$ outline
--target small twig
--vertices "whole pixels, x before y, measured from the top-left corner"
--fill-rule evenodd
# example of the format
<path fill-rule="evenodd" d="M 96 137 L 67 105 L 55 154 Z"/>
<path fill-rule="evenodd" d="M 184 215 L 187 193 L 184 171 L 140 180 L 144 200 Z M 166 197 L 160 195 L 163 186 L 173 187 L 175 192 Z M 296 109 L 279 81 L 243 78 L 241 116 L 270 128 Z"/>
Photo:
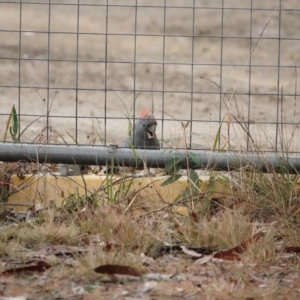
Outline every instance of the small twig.
<path fill-rule="evenodd" d="M 8 219 L 13 221 L 17 223 L 20 223 L 20 221 L 12 217 L 6 216 L 6 219 Z"/>
<path fill-rule="evenodd" d="M 33 204 L 22 203 L 18 203 L 11 202 L 7 203 L 1 203 L 1 205 L 10 206 L 26 206 L 31 207 L 32 205 Z"/>
<path fill-rule="evenodd" d="M 31 214 L 31 210 L 28 210 L 25 221 L 28 222 L 29 218 Z"/>
<path fill-rule="evenodd" d="M 192 202 L 195 201 L 191 199 L 195 195 L 192 195 L 179 201 L 175 203 L 169 203 L 159 208 L 153 210 L 149 212 L 143 213 L 145 214 L 138 215 L 138 217 L 143 217 L 147 215 L 161 211 L 165 209 L 166 208 L 173 206 L 177 206 L 181 205 L 186 204 L 192 201 Z M 204 196 L 210 193 L 211 192 L 206 192 L 208 193 L 200 193 L 196 195 L 199 196 L 201 195 Z M 225 194 L 227 193 L 223 193 L 221 194 Z"/>
<path fill-rule="evenodd" d="M 126 213 L 131 207 L 133 203 L 134 203 L 136 199 L 139 194 L 138 192 L 132 199 L 127 207 L 126 207 L 124 212 Z"/>
<path fill-rule="evenodd" d="M 139 217 L 143 217 L 150 214 L 164 210 L 164 209 L 169 207 L 175 204 L 170 203 L 172 204 L 168 204 L 156 209 L 149 212 L 147 212 L 138 216 Z"/>
<path fill-rule="evenodd" d="M 293 121 L 295 122 L 296 113 L 296 109 L 297 93 L 297 66 L 295 62 L 295 83 L 294 98 L 294 119 Z"/>

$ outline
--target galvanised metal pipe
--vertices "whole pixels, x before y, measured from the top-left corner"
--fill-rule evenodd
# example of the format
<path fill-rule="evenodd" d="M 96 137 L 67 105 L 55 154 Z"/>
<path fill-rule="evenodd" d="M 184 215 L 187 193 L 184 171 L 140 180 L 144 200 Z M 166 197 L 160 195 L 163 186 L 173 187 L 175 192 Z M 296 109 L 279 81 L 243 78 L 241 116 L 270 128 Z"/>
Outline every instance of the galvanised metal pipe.
<path fill-rule="evenodd" d="M 236 169 L 240 167 L 253 166 L 265 172 L 272 170 L 281 171 L 283 168 L 290 173 L 297 173 L 300 169 L 300 155 L 294 155 L 292 156 L 266 153 L 246 154 L 235 152 L 217 152 L 194 150 L 170 150 L 166 149 L 158 150 L 152 150 L 136 149 L 134 154 L 132 150 L 128 148 L 119 148 L 114 145 L 108 147 L 86 146 L 49 145 L 41 144 L 7 143 L 0 143 L 0 161 L 13 162 L 22 160 L 31 162 L 88 165 L 111 165 L 111 164 L 123 166 L 136 166 L 143 167 L 144 162 L 150 167 L 156 167 L 163 168 L 171 159 L 180 158 L 178 164 L 184 168 L 188 167 L 198 169 L 207 168 L 226 171 Z M 193 157 L 198 159 L 192 159 L 188 152 L 193 153 Z"/>

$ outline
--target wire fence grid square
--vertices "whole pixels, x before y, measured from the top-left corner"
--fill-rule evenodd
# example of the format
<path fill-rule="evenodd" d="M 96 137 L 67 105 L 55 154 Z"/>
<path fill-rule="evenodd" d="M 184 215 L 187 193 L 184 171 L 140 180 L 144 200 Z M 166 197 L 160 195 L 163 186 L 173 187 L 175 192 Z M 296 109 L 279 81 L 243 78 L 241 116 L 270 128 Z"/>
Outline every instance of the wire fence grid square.
<path fill-rule="evenodd" d="M 0 0 L 0 121 L 0 141 L 11 141 L 10 133 L 5 137 L 6 126 L 13 104 L 18 112 L 20 141 L 32 143 L 90 144 L 97 145 L 120 144 L 127 138 L 129 119 L 132 123 L 144 107 L 153 112 L 158 122 L 157 135 L 165 148 L 212 149 L 254 151 L 283 151 L 299 152 L 299 106 L 298 77 L 300 57 L 300 2 L 296 0 L 236 1 L 232 0 L 21 0 Z"/>

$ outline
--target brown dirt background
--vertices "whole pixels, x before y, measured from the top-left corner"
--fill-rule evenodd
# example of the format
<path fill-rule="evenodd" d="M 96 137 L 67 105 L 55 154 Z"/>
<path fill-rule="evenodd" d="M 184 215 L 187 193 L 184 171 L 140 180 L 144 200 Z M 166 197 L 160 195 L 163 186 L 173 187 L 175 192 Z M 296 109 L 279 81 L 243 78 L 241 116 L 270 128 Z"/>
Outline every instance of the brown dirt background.
<path fill-rule="evenodd" d="M 21 125 L 22 129 L 38 116 L 46 113 L 46 106 L 42 99 L 47 99 L 48 71 L 48 58 L 58 60 L 49 62 L 49 99 L 51 106 L 52 141 L 62 142 L 60 135 L 70 142 L 69 134 L 75 137 L 76 91 L 77 25 L 81 33 L 78 38 L 78 59 L 85 62 L 78 62 L 78 142 L 102 144 L 106 132 L 106 142 L 120 144 L 127 136 L 128 121 L 113 118 L 123 118 L 126 113 L 124 104 L 132 117 L 134 98 L 136 115 L 142 107 L 153 109 L 158 120 L 158 137 L 164 139 L 164 145 L 178 146 L 176 138 L 182 138 L 181 120 L 191 120 L 189 129 L 193 134 L 193 147 L 210 148 L 216 135 L 220 121 L 228 112 L 224 102 L 228 105 L 230 113 L 240 120 L 244 118 L 253 121 L 250 130 L 259 145 L 265 149 L 272 149 L 275 144 L 276 125 L 267 123 L 278 121 L 278 94 L 279 11 L 279 1 L 269 0 L 259 1 L 253 0 L 252 23 L 250 10 L 242 10 L 238 8 L 250 8 L 251 1 L 226 0 L 224 13 L 223 40 L 223 58 L 221 62 L 221 22 L 222 18 L 221 1 L 195 0 L 196 7 L 205 6 L 195 9 L 194 32 L 194 52 L 192 38 L 185 36 L 193 34 L 193 1 L 179 0 L 168 1 L 166 10 L 165 31 L 167 35 L 165 39 L 165 65 L 163 78 L 163 41 L 164 23 L 164 8 L 156 7 L 165 3 L 161 0 L 139 0 L 137 11 L 133 7 L 122 7 L 113 5 L 134 5 L 136 1 L 109 1 L 108 17 L 107 74 L 105 79 L 106 7 L 86 4 L 105 4 L 107 1 L 82 1 L 79 10 L 79 24 L 77 24 L 77 5 L 51 5 L 50 31 L 50 48 L 48 44 L 48 25 L 49 5 L 22 3 L 21 28 L 21 49 L 19 32 L 10 32 L 20 30 L 20 3 L 0 3 L 0 91 L 1 117 L 0 136 L 2 141 L 9 112 L 14 103 L 22 114 Z M 296 126 L 299 120 L 299 104 L 294 95 L 297 78 L 294 66 L 300 63 L 300 2 L 296 0 L 282 1 L 282 9 L 290 9 L 281 13 L 280 65 L 279 91 L 283 86 L 283 121 L 293 123 L 284 126 L 286 140 L 293 136 L 292 149 L 299 150 L 299 134 Z M 230 124 L 230 145 L 236 149 L 244 149 L 247 140 L 240 126 Z M 22 141 L 33 141 L 39 134 L 45 123 L 45 118 L 41 118 L 29 127 L 22 137 Z M 220 104 L 220 89 L 212 83 L 199 77 L 205 77 L 219 84 L 222 76 L 222 89 L 228 94 Z M 252 68 L 248 68 L 250 53 L 263 31 L 261 39 L 251 57 Z M 222 127 L 222 145 L 226 145 L 227 127 L 224 123 Z M 135 16 L 137 12 L 137 33 L 145 36 L 131 36 L 135 31 Z M 56 3 L 77 4 L 72 0 L 57 0 Z M 134 52 L 137 62 L 134 78 Z M 189 65 L 193 61 L 203 65 Z M 252 95 L 238 95 L 241 91 Z M 21 58 L 19 75 L 19 48 Z M 106 79 L 107 92 L 101 91 L 105 86 Z M 249 39 L 251 30 L 253 39 Z M 19 91 L 19 79 L 22 87 Z M 42 98 L 36 92 L 37 87 Z M 254 10 L 260 8 L 271 10 Z M 20 93 L 20 108 L 18 101 Z M 35 0 L 42 3 L 46 1 Z"/>

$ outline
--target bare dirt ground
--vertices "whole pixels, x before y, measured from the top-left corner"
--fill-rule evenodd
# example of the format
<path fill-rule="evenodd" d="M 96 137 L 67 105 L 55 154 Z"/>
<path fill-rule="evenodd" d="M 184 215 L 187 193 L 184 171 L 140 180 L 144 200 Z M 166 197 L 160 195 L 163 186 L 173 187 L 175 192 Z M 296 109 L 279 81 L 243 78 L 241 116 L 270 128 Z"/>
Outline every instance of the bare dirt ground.
<path fill-rule="evenodd" d="M 225 1 L 225 8 L 223 18 L 223 41 L 220 37 L 222 33 L 222 12 L 219 1 L 195 1 L 196 6 L 206 6 L 195 10 L 194 20 L 192 8 L 175 8 L 183 5 L 191 6 L 193 1 L 168 1 L 166 12 L 165 27 L 166 39 L 161 36 L 164 32 L 164 8 L 154 6 L 163 5 L 163 1 L 138 1 L 139 6 L 148 5 L 148 7 L 128 7 L 110 6 L 108 12 L 107 62 L 107 74 L 105 78 L 106 20 L 106 6 L 81 6 L 79 10 L 79 24 L 77 24 L 77 6 L 52 5 L 49 24 L 49 5 L 22 4 L 21 27 L 24 32 L 20 36 L 18 32 L 6 32 L 20 29 L 20 5 L 15 3 L 0 3 L 0 58 L 1 85 L 1 114 L 9 114 L 13 103 L 18 106 L 20 79 L 20 113 L 26 115 L 35 115 L 21 118 L 23 128 L 36 117 L 46 113 L 46 106 L 36 92 L 37 87 L 42 98 L 52 103 L 50 114 L 52 128 L 68 139 L 67 132 L 74 136 L 76 128 L 75 122 L 76 108 L 78 116 L 78 142 L 89 143 L 95 138 L 98 145 L 105 136 L 107 143 L 121 143 L 127 134 L 128 121 L 113 119 L 125 117 L 126 111 L 122 101 L 132 117 L 134 98 L 136 115 L 142 106 L 152 110 L 152 100 L 156 117 L 165 121 L 159 121 L 158 136 L 165 141 L 180 136 L 181 126 L 179 120 L 191 120 L 194 147 L 210 147 L 218 129 L 219 123 L 227 113 L 226 102 L 232 115 L 239 120 L 249 120 L 263 124 L 250 126 L 251 132 L 263 149 L 275 147 L 276 125 L 267 123 L 278 121 L 278 93 L 283 86 L 284 121 L 298 123 L 299 109 L 294 96 L 296 78 L 294 66 L 299 64 L 300 55 L 299 28 L 300 22 L 299 11 L 282 11 L 279 17 L 279 1 L 253 1 L 253 8 L 262 8 L 271 10 L 252 10 L 241 10 L 237 8 L 250 8 L 250 2 Z M 245 146 L 240 125 L 230 126 L 232 147 L 236 149 Z M 38 135 L 46 120 L 42 118 L 31 126 L 21 140 L 31 141 Z M 282 1 L 282 9 L 299 9 L 298 0 Z M 218 83 L 228 95 L 220 100 L 220 88 L 200 76 Z M 111 5 L 134 5 L 135 1 L 110 1 Z M 296 129 L 293 148 L 298 150 L 298 133 Z M 2 116 L 1 137 L 4 131 L 7 116 Z M 286 125 L 286 131 L 290 137 L 295 125 Z M 78 37 L 78 59 L 83 62 L 76 64 L 77 52 L 77 34 L 77 25 L 80 33 Z M 95 3 L 100 4 L 106 1 L 82 1 L 82 4 Z M 227 128 L 223 125 L 224 144 L 227 139 Z M 135 13 L 137 37 L 132 36 L 135 31 Z M 279 19 L 281 40 L 279 50 Z M 55 3 L 75 3 L 61 0 Z M 48 25 L 53 33 L 48 37 Z M 188 37 L 193 34 L 193 19 L 195 38 Z M 279 58 L 281 67 L 279 71 L 277 67 Z M 251 93 L 250 97 L 238 93 Z M 251 69 L 247 66 L 250 62 L 254 65 Z M 262 38 L 256 46 L 257 40 L 262 34 Z M 56 61 L 47 62 L 48 57 Z M 21 60 L 19 69 L 19 48 Z M 250 60 L 250 51 L 254 48 L 253 52 Z M 163 58 L 167 65 L 162 66 Z M 48 80 L 50 89 L 47 95 Z M 134 68 L 134 58 L 137 63 Z M 191 66 L 192 61 L 197 65 Z M 106 86 L 107 92 L 102 91 Z"/>

